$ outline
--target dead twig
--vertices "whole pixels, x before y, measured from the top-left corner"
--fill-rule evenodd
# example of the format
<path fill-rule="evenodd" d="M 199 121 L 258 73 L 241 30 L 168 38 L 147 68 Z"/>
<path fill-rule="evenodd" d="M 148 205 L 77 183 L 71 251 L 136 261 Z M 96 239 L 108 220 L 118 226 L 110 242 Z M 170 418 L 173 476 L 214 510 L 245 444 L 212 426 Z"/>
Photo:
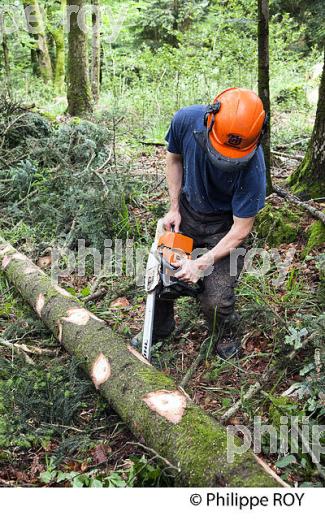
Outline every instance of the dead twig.
<path fill-rule="evenodd" d="M 172 464 L 165 458 L 160 455 L 154 450 L 138 442 L 132 442 L 130 441 L 125 444 L 128 444 L 140 447 L 145 450 L 151 453 L 155 456 L 155 458 L 160 460 L 167 466 L 175 470 L 179 473 L 180 472 L 180 468 L 178 468 Z"/>
<path fill-rule="evenodd" d="M 83 299 L 84 302 L 87 303 L 91 301 L 93 302 L 101 300 L 107 293 L 108 292 L 107 288 L 101 288 L 99 289 Z"/>

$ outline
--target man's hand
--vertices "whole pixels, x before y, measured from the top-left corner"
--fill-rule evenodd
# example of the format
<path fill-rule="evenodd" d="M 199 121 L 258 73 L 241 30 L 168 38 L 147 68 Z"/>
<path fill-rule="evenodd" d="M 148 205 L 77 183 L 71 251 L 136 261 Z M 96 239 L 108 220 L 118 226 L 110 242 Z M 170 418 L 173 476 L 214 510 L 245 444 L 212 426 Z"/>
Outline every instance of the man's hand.
<path fill-rule="evenodd" d="M 164 228 L 168 231 L 171 231 L 171 226 L 174 226 L 174 231 L 179 233 L 179 229 L 181 221 L 181 216 L 179 210 L 173 210 L 171 209 L 165 216 L 163 219 L 163 224 Z"/>
<path fill-rule="evenodd" d="M 174 264 L 176 267 L 180 267 L 180 269 L 174 276 L 178 279 L 184 282 L 193 283 L 197 283 L 202 276 L 204 272 L 200 266 L 197 260 L 184 259 Z"/>

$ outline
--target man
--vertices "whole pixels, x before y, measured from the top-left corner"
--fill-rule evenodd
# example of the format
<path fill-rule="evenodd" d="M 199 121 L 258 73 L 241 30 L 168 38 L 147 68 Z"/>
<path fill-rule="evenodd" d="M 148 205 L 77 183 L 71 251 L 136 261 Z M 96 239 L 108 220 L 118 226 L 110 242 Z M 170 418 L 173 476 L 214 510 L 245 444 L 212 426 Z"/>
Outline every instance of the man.
<path fill-rule="evenodd" d="M 237 262 L 237 275 L 230 272 L 230 252 L 241 245 L 252 229 L 255 216 L 265 203 L 266 181 L 264 157 L 260 142 L 266 123 L 266 116 L 261 99 L 251 90 L 240 88 L 230 88 L 218 95 L 212 105 L 196 105 L 180 109 L 174 117 L 167 135 L 167 178 L 170 201 L 170 208 L 164 219 L 164 229 L 179 231 L 193 238 L 195 247 L 208 249 L 200 258 L 180 262 L 176 276 L 179 280 L 196 283 L 208 267 L 213 265 L 212 272 L 203 278 L 204 290 L 198 297 L 211 331 L 217 334 L 216 353 L 225 359 L 233 356 L 239 352 L 240 343 L 237 332 L 236 314 L 234 310 L 235 299 L 234 290 L 236 281 L 243 266 L 243 257 L 239 256 Z M 154 340 L 168 336 L 175 327 L 173 303 L 158 300 L 156 304 L 154 328 Z"/>

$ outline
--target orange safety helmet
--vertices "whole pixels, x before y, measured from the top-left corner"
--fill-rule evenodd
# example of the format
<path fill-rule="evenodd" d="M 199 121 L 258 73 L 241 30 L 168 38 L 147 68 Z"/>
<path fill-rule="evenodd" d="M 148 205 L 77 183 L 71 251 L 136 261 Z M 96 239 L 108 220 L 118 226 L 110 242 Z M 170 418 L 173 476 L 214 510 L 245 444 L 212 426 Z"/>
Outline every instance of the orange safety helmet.
<path fill-rule="evenodd" d="M 265 128 L 267 119 L 263 104 L 259 96 L 249 89 L 239 88 L 228 88 L 218 95 L 215 99 L 213 104 L 209 106 L 205 118 L 205 123 L 208 129 L 208 147 L 212 151 L 231 162 L 235 163 L 242 160 L 246 162 L 252 158 L 259 144 Z"/>

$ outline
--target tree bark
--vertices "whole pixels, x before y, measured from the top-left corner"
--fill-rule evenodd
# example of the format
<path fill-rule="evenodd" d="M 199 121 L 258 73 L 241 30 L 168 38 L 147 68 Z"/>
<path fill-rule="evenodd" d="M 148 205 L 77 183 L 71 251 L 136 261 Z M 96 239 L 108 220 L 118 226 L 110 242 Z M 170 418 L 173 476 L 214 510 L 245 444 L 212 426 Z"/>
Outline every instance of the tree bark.
<path fill-rule="evenodd" d="M 54 87 L 56 92 L 60 94 L 64 92 L 65 86 L 65 48 L 64 29 L 63 24 L 59 23 L 56 27 L 51 28 L 51 34 L 53 38 L 55 45 L 55 59 L 54 82 Z M 66 6 L 66 0 L 61 0 L 61 14 L 63 18 Z"/>
<path fill-rule="evenodd" d="M 298 194 L 303 198 L 312 198 L 323 197 L 325 194 L 325 48 L 324 50 L 324 62 L 319 91 L 319 96 L 315 122 L 310 142 L 305 156 L 302 162 L 294 173 L 289 177 L 289 183 L 293 191 Z"/>
<path fill-rule="evenodd" d="M 85 16 L 82 15 L 85 4 L 84 0 L 68 0 L 67 7 L 72 9 L 70 16 L 70 28 L 68 36 L 68 84 L 67 88 L 68 108 L 68 113 L 73 116 L 79 116 L 93 111 L 90 83 L 88 69 L 88 57 L 87 36 L 85 24 Z M 74 7 L 78 8 L 78 12 L 73 11 Z"/>
<path fill-rule="evenodd" d="M 4 64 L 5 84 L 7 92 L 10 97 L 12 89 L 11 86 L 11 73 L 10 62 L 9 53 L 8 38 L 5 32 L 3 27 L 1 28 L 0 26 L 0 29 L 2 33 L 2 45 Z"/>
<path fill-rule="evenodd" d="M 92 93 L 95 103 L 97 103 L 99 98 L 100 92 L 100 81 L 101 59 L 101 43 L 100 32 L 101 24 L 100 1 L 98 0 L 92 0 L 92 58 L 91 79 Z"/>
<path fill-rule="evenodd" d="M 51 283 L 50 278 L 26 257 L 17 251 L 0 237 L 0 265 L 5 274 L 65 348 L 81 362 L 97 388 L 137 437 L 179 469 L 177 484 L 189 486 L 230 486 L 267 487 L 276 486 L 276 480 L 266 474 L 250 450 L 235 456 L 232 462 L 227 462 L 227 431 L 188 398 L 183 391 L 174 384 L 172 380 L 149 364 L 140 354 L 129 346 L 101 320 L 80 305 L 79 301 L 63 289 Z"/>
<path fill-rule="evenodd" d="M 268 0 L 258 0 L 258 92 L 269 118 L 267 127 L 262 141 L 265 159 L 267 180 L 267 194 L 273 193 L 272 186 L 271 171 L 270 167 L 271 161 L 270 116 L 270 101 L 269 78 L 269 4 Z"/>
<path fill-rule="evenodd" d="M 34 73 L 43 78 L 46 83 L 52 80 L 53 76 L 52 67 L 44 23 L 43 16 L 39 5 L 38 0 L 25 0 L 23 3 L 28 28 L 31 38 L 35 40 L 36 44 L 36 49 L 31 50 L 31 57 L 34 70 Z M 29 19 L 31 15 L 32 19 Z"/>

